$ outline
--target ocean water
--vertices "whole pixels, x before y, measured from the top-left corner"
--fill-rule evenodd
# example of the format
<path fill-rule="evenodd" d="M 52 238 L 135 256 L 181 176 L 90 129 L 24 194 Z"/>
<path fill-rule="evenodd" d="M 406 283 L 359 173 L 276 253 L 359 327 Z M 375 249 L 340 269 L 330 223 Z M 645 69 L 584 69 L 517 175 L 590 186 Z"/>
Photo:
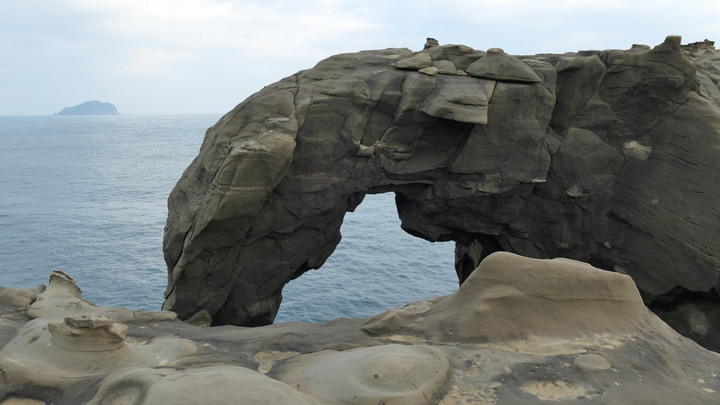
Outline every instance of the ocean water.
<path fill-rule="evenodd" d="M 105 116 L 51 116 L 0 117 L 0 286 L 26 287 L 46 283 L 50 271 L 57 269 L 70 274 L 82 288 L 84 297 L 98 305 L 157 310 L 161 307 L 167 275 L 162 253 L 162 235 L 167 213 L 166 198 L 183 171 L 197 154 L 206 129 L 219 119 L 221 115 Z M 342 229 L 343 241 L 322 268 L 310 271 L 285 287 L 278 322 L 291 321 L 319 322 L 341 317 L 364 317 L 420 299 L 456 291 L 457 281 L 453 268 L 453 245 L 449 243 L 430 243 L 410 236 L 400 229 L 392 194 L 368 196 L 355 212 L 347 214 Z"/>

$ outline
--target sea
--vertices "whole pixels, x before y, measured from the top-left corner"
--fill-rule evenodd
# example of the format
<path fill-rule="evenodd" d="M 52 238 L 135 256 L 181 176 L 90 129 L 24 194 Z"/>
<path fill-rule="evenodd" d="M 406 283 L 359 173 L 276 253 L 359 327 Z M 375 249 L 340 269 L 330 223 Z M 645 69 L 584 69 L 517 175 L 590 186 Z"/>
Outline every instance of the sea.
<path fill-rule="evenodd" d="M 205 131 L 220 118 L 219 114 L 200 115 L 32 116 L 0 116 L 0 287 L 28 287 L 46 283 L 51 270 L 62 270 L 75 279 L 83 291 L 83 297 L 98 305 L 148 310 L 160 310 L 168 276 L 162 252 L 163 230 L 167 216 L 166 198 L 184 170 L 198 153 Z M 454 243 L 429 243 L 402 231 L 394 204 L 394 194 L 368 195 L 355 212 L 347 213 L 341 229 L 343 238 L 334 253 L 320 269 L 309 271 L 283 289 L 283 301 L 276 322 L 300 321 L 321 322 L 341 317 L 367 317 L 417 300 L 455 292 L 458 284 L 453 265 Z"/>

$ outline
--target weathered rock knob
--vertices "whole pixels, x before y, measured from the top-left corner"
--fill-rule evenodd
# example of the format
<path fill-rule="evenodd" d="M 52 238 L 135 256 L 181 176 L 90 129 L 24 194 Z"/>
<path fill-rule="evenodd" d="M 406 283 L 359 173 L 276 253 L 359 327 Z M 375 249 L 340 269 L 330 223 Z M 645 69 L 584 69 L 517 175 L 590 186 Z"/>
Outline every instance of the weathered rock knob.
<path fill-rule="evenodd" d="M 127 326 L 121 323 L 115 322 L 109 317 L 104 315 L 100 316 L 82 316 L 67 317 L 62 321 L 56 321 L 48 323 L 48 329 L 51 335 L 51 340 L 53 344 L 63 349 L 74 351 L 89 352 L 94 352 L 111 351 L 116 350 L 123 346 L 127 330 Z"/>

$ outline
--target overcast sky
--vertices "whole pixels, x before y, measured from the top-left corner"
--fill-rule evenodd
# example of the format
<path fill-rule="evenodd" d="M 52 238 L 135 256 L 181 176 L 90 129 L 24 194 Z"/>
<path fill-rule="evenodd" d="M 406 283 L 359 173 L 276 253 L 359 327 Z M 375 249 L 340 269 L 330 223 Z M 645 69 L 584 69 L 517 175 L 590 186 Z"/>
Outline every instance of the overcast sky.
<path fill-rule="evenodd" d="M 584 49 L 627 49 L 634 43 L 657 45 L 668 35 L 683 35 L 683 44 L 708 39 L 720 41 L 720 0 L 665 1 L 661 0 L 456 0 L 444 1 L 340 0 L 302 1 L 248 0 L 0 0 L 0 115 L 45 115 L 91 99 L 114 103 L 122 114 L 224 113 L 262 87 L 315 64 L 323 58 L 338 53 L 397 47 L 421 50 L 427 36 L 437 38 L 441 44 L 463 44 L 483 50 L 497 46 L 512 54 L 559 53 Z"/>

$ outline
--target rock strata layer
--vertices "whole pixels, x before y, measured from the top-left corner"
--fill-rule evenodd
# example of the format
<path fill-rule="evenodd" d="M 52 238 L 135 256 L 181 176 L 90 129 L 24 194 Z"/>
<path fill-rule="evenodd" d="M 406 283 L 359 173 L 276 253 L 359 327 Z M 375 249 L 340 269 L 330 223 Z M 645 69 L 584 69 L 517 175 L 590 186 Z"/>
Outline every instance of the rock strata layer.
<path fill-rule="evenodd" d="M 267 405 L 402 404 L 414 405 L 507 404 L 673 404 L 717 405 L 720 395 L 720 356 L 677 334 L 646 308 L 630 277 L 567 259 L 544 260 L 524 258 L 504 251 L 488 256 L 455 294 L 427 299 L 365 319 L 342 319 L 320 324 L 288 323 L 255 328 L 232 327 L 201 328 L 181 321 L 169 312 L 142 312 L 121 308 L 97 307 L 84 300 L 70 276 L 54 274 L 48 287 L 0 289 L 0 405 L 26 404 L 91 405 L 219 404 L 234 403 Z"/>
<path fill-rule="evenodd" d="M 354 209 L 368 193 L 394 192 L 403 230 L 428 240 L 457 242 L 456 270 L 462 282 L 487 254 L 500 250 L 538 258 L 567 257 L 632 276 L 644 299 L 678 328 L 709 347 L 720 349 L 718 290 L 720 283 L 720 188 L 716 174 L 720 172 L 720 55 L 708 41 L 683 47 L 673 35 L 656 47 L 636 46 L 629 50 L 585 51 L 560 55 L 512 56 L 499 49 L 479 51 L 464 45 L 441 45 L 429 40 L 424 50 L 390 49 L 338 55 L 267 87 L 244 101 L 208 130 L 199 155 L 187 169 L 171 194 L 163 249 L 170 274 L 164 308 L 177 312 L 181 320 L 205 310 L 214 324 L 261 325 L 271 323 L 279 307 L 283 285 L 307 271 L 322 266 L 340 240 L 340 227 L 345 213 Z M 691 326 L 677 311 L 697 313 Z"/>

